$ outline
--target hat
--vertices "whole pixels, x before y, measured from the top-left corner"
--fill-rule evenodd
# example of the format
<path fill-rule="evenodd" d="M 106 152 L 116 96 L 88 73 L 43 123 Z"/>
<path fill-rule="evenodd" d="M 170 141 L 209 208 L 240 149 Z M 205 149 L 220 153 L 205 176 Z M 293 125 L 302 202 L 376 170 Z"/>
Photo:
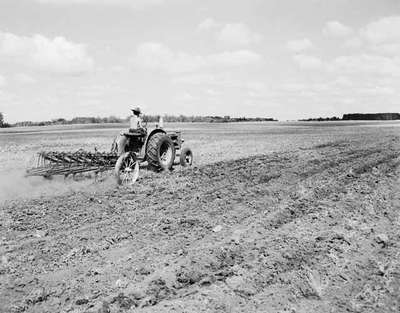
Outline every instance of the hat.
<path fill-rule="evenodd" d="M 140 108 L 139 107 L 135 107 L 131 109 L 134 113 L 135 113 L 135 112 L 140 114 L 141 112 Z"/>

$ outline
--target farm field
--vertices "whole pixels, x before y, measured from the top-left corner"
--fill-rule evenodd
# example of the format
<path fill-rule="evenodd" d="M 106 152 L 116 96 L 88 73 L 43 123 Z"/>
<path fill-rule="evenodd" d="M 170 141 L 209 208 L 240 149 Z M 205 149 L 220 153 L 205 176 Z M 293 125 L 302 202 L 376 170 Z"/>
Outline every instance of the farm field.
<path fill-rule="evenodd" d="M 194 150 L 195 167 L 158 174 L 142 171 L 139 181 L 133 187 L 117 187 L 111 178 L 101 182 L 28 179 L 22 177 L 27 159 L 38 150 L 109 149 L 113 138 L 124 125 L 81 126 L 2 130 L 0 134 L 0 258 L 0 312 L 272 312 L 400 312 L 400 122 L 324 122 L 312 123 L 171 124 L 167 128 L 182 129 L 186 143 Z"/>
<path fill-rule="evenodd" d="M 187 145 L 191 147 L 195 155 L 195 165 L 200 166 L 219 161 L 236 159 L 249 156 L 268 153 L 294 150 L 337 140 L 356 140 L 360 138 L 400 132 L 400 122 L 305 122 L 268 122 L 266 123 L 239 123 L 219 124 L 197 123 L 175 123 L 166 124 L 166 128 L 172 130 L 177 129 L 182 130 Z M 31 162 L 35 153 L 43 150 L 48 151 L 76 151 L 82 148 L 93 152 L 96 147 L 99 151 L 109 151 L 113 140 L 120 131 L 126 129 L 128 125 L 120 124 L 89 124 L 87 125 L 73 125 L 38 127 L 25 127 L 6 129 L 0 129 L 0 201 L 16 198 L 22 198 L 59 194 L 66 191 L 86 189 L 92 185 L 92 181 L 81 182 L 65 181 L 61 178 L 50 181 L 45 181 L 40 178 L 24 178 L 25 169 Z M 100 187 L 95 185 L 95 190 Z"/>

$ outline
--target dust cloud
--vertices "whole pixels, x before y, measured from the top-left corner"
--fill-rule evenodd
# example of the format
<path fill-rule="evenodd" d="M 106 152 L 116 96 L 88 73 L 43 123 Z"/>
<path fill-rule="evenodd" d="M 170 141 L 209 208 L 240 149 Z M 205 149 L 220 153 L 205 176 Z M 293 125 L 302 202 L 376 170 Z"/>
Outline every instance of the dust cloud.
<path fill-rule="evenodd" d="M 83 177 L 77 181 L 70 178 L 58 177 L 54 177 L 51 179 L 46 179 L 42 177 L 25 177 L 25 170 L 2 170 L 0 173 L 0 204 L 10 201 L 17 200 L 22 200 L 38 198 L 45 196 L 53 196 L 60 195 L 71 192 L 98 190 L 115 186 L 115 182 L 110 175 L 105 174 L 98 180 L 96 180 L 92 177 Z"/>

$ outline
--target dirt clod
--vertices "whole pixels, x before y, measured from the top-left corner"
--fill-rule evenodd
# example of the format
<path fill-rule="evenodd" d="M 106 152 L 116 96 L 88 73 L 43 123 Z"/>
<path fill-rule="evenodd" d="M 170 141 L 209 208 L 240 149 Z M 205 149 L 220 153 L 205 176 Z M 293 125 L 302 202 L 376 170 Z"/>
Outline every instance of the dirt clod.
<path fill-rule="evenodd" d="M 377 235 L 376 234 L 375 240 L 377 243 L 383 245 L 385 248 L 389 243 L 389 238 L 386 233 L 382 233 Z"/>
<path fill-rule="evenodd" d="M 44 288 L 42 287 L 38 287 L 40 288 L 34 288 L 29 294 L 25 301 L 28 304 L 35 304 L 44 301 L 48 298 L 48 294 Z"/>
<path fill-rule="evenodd" d="M 88 303 L 89 301 L 88 299 L 84 298 L 80 299 L 77 299 L 75 302 L 76 305 L 83 305 Z"/>
<path fill-rule="evenodd" d="M 223 228 L 221 225 L 218 225 L 213 228 L 213 232 L 217 232 L 216 233 L 221 231 Z"/>

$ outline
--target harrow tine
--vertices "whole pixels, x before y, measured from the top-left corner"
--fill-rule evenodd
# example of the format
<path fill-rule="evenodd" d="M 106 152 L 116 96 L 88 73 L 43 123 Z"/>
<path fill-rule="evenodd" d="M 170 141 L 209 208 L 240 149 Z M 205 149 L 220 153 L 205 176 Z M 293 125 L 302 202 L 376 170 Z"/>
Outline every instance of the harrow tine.
<path fill-rule="evenodd" d="M 86 172 L 102 172 L 113 169 L 118 158 L 117 154 L 105 152 L 105 153 L 98 152 L 93 153 L 80 150 L 76 152 L 40 152 L 37 156 L 36 167 L 30 168 L 26 171 L 26 176 L 42 176 L 47 177 L 55 175 L 63 175 L 67 176 L 71 174 L 78 174 Z"/>

